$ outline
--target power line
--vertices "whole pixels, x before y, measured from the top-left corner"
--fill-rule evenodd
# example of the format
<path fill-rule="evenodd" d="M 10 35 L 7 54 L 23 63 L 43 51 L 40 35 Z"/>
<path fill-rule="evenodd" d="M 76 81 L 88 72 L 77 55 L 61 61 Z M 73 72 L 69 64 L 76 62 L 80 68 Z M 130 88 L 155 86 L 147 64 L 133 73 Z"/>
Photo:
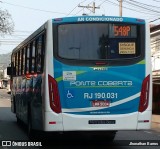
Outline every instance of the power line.
<path fill-rule="evenodd" d="M 79 14 L 83 9 L 82 9 L 75 14 L 75 15 Z"/>
<path fill-rule="evenodd" d="M 127 3 L 126 4 L 128 5 L 132 7 L 132 8 L 127 7 L 129 8 L 125 7 L 122 8 L 124 8 L 132 10 L 138 12 L 151 15 L 151 16 L 160 15 L 157 13 L 151 13 L 151 11 L 149 11 L 149 12 L 143 9 L 139 8 L 138 8 L 135 6 L 131 4 Z M 134 8 L 136 9 L 133 9 Z M 148 17 L 148 16 L 147 15 L 147 17 Z"/>
<path fill-rule="evenodd" d="M 122 8 L 128 9 L 128 10 L 132 11 L 136 12 L 134 11 L 138 12 L 151 15 L 158 15 L 158 13 L 154 13 L 146 12 L 145 10 L 141 10 L 133 9 L 133 7 L 136 8 L 138 7 L 132 5 L 132 8 L 128 7 L 127 7 L 123 5 Z M 118 7 L 120 6 L 118 4 L 108 0 L 106 0 L 103 2 L 111 4 Z M 118 0 L 116 0 L 116 1 L 117 1 Z M 124 0 L 124 2 L 125 2 L 125 1 Z"/>
<path fill-rule="evenodd" d="M 138 12 L 151 15 L 155 15 L 157 14 L 152 14 L 147 12 L 138 10 L 124 6 L 121 7 L 129 10 L 132 11 L 136 12 L 134 11 Z M 108 0 L 106 1 L 105 2 L 105 3 L 109 3 L 115 6 L 119 7 L 119 5 L 118 4 Z"/>
<path fill-rule="evenodd" d="M 18 30 L 13 31 L 16 32 L 25 32 L 28 33 L 26 32 L 31 33 L 34 31 L 30 31 Z"/>
<path fill-rule="evenodd" d="M 83 8 L 75 14 L 73 15 L 76 15 L 82 11 L 83 10 L 85 9 Z M 87 0 L 83 0 L 85 1 L 79 3 L 77 6 L 78 8 L 78 5 L 86 1 Z M 93 2 L 95 1 L 93 1 L 88 4 L 89 5 Z M 90 11 L 91 11 L 91 10 L 90 9 Z"/>
<path fill-rule="evenodd" d="M 78 7 L 86 8 L 90 10 L 91 7 L 92 10 L 91 10 L 94 14 L 95 13 L 95 9 L 100 9 L 99 5 L 97 8 L 95 5 L 95 1 L 94 3 L 93 1 L 92 6 L 88 5 L 87 6 L 81 5 L 79 3 Z"/>
<path fill-rule="evenodd" d="M 20 43 L 4 43 L 2 44 L 6 46 L 7 45 L 15 45 L 16 46 Z"/>
<path fill-rule="evenodd" d="M 88 5 L 88 6 L 94 3 L 92 2 L 95 2 L 95 0 L 92 0 Z M 82 9 L 75 14 L 73 15 L 76 15 L 83 10 L 85 9 L 83 7 Z M 88 8 L 85 8 L 87 9 L 91 12 L 93 11 Z M 84 1 L 78 4 L 79 5 L 84 2 Z M 85 1 L 86 1 L 87 0 L 85 0 Z"/>
<path fill-rule="evenodd" d="M 74 7 L 66 16 L 70 15 L 78 6 L 79 4 L 84 2 L 88 0 L 85 0 L 81 2 Z"/>
<path fill-rule="evenodd" d="M 128 0 L 137 4 L 138 3 L 143 6 L 144 6 L 155 8 L 160 8 L 160 7 L 154 5 L 150 5 L 143 3 L 133 0 Z"/>
<path fill-rule="evenodd" d="M 39 9 L 35 8 L 29 7 L 24 6 L 11 3 L 1 1 L 2 3 L 14 6 L 23 8 L 32 10 L 37 11 L 39 11 L 49 13 L 53 13 L 66 15 L 66 13 L 58 12 L 57 12 L 46 10 Z"/>
<path fill-rule="evenodd" d="M 156 2 L 160 2 L 160 1 L 156 0 L 152 0 Z"/>
<path fill-rule="evenodd" d="M 8 41 L 6 42 L 11 41 L 12 42 L 13 41 L 17 41 L 18 42 L 23 40 L 19 39 L 0 39 L 0 43 L 1 42 L 5 41 L 4 42 Z"/>
<path fill-rule="evenodd" d="M 104 3 L 107 1 L 105 0 L 100 4 L 98 5 L 99 7 Z"/>
<path fill-rule="evenodd" d="M 157 19 L 150 21 L 151 22 L 149 23 L 154 22 L 160 19 L 160 18 L 157 18 Z"/>
<path fill-rule="evenodd" d="M 159 11 L 145 7 L 146 6 L 139 5 L 138 6 L 137 1 L 129 2 L 130 0 L 129 1 L 125 1 L 125 2 L 137 7 L 142 8 L 140 9 L 144 9 L 148 11 L 153 12 L 160 13 L 160 11 Z"/>
<path fill-rule="evenodd" d="M 72 9 L 66 16 L 70 15 L 77 7 L 78 5 Z"/>

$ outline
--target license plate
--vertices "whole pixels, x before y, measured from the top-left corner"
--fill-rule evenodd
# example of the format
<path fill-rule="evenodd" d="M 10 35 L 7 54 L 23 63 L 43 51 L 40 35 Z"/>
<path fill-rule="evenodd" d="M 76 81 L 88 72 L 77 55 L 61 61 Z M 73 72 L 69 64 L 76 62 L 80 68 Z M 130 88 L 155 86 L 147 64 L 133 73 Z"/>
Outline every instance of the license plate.
<path fill-rule="evenodd" d="M 88 124 L 116 124 L 116 121 L 114 120 L 90 120 L 89 119 Z"/>
<path fill-rule="evenodd" d="M 95 107 L 108 107 L 110 105 L 110 101 L 108 100 L 93 100 L 92 102 L 92 106 Z"/>

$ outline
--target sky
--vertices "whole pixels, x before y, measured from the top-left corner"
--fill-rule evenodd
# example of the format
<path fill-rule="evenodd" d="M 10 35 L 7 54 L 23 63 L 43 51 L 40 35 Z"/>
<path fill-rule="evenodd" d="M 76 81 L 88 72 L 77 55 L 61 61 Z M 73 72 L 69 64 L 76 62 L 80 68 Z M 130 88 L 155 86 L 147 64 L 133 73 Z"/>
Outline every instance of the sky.
<path fill-rule="evenodd" d="M 33 32 L 48 20 L 54 18 L 73 16 L 79 16 L 84 13 L 90 15 L 98 15 L 115 16 L 119 16 L 119 4 L 118 0 L 0 0 L 0 10 L 6 10 L 10 13 L 15 26 L 14 27 L 14 32 L 10 35 L 5 35 L 4 37 L 0 36 L 0 54 L 5 54 L 10 52 L 21 42 L 26 38 Z M 123 0 L 123 9 L 122 11 L 123 17 L 129 17 L 142 18 L 147 20 L 148 22 L 153 21 L 152 24 L 160 24 L 159 16 L 160 12 L 160 0 Z M 78 7 L 79 3 L 82 6 L 92 5 L 93 1 L 94 3 L 101 8 L 96 10 L 95 14 L 92 13 L 91 10 L 85 9 Z"/>

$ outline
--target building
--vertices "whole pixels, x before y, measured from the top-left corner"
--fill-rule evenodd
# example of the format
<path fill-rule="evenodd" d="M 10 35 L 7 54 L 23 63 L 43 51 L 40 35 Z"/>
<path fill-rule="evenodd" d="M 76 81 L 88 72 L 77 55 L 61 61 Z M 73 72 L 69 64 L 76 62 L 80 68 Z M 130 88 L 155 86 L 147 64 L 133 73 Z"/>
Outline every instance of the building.
<path fill-rule="evenodd" d="M 10 78 L 7 74 L 7 68 L 5 68 L 4 71 L 4 78 L 6 79 L 10 79 Z"/>
<path fill-rule="evenodd" d="M 152 63 L 152 67 L 153 83 L 153 114 L 159 114 L 160 116 L 160 25 L 156 25 L 158 26 L 154 26 L 150 28 L 151 45 L 151 53 L 152 59 L 151 57 Z"/>
<path fill-rule="evenodd" d="M 0 89 L 6 88 L 9 89 L 11 88 L 7 86 L 10 86 L 10 78 L 7 74 L 7 68 L 3 67 L 3 68 L 4 69 L 0 68 Z"/>

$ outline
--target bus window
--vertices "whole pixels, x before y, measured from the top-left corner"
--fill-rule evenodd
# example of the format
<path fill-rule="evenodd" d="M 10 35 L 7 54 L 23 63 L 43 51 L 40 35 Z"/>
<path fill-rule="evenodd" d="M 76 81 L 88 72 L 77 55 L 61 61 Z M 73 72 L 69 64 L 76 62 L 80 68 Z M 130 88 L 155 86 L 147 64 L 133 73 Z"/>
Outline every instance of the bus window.
<path fill-rule="evenodd" d="M 34 73 L 35 71 L 35 40 L 32 45 L 32 54 L 31 67 L 31 73 Z"/>
<path fill-rule="evenodd" d="M 16 61 L 15 59 L 16 63 L 16 76 L 18 76 L 18 53 L 16 53 Z"/>
<path fill-rule="evenodd" d="M 27 48 L 27 52 L 26 65 L 26 74 L 30 73 L 29 72 L 29 68 L 30 60 L 30 46 L 29 44 Z"/>
<path fill-rule="evenodd" d="M 22 51 L 23 55 L 22 53 L 23 57 L 22 55 L 23 60 L 22 69 L 22 73 L 24 76 L 25 72 L 25 56 L 26 48 L 23 48 L 23 53 Z"/>
<path fill-rule="evenodd" d="M 19 75 L 21 75 L 21 70 L 22 64 L 21 66 L 22 62 L 21 64 L 22 57 L 21 59 L 22 55 L 22 51 L 21 49 L 18 53 L 19 57 L 19 68 L 18 66 L 19 70 Z"/>
<path fill-rule="evenodd" d="M 14 53 L 11 57 L 11 61 L 12 73 L 13 77 L 15 75 L 15 71 L 16 61 L 16 57 Z M 11 77 L 12 77 L 12 76 L 11 75 Z"/>
<path fill-rule="evenodd" d="M 17 66 L 16 65 L 16 57 L 15 53 L 12 57 L 13 67 Z"/>
<path fill-rule="evenodd" d="M 138 34 L 139 28 L 138 30 L 139 25 L 133 25 L 125 23 L 123 24 L 118 24 L 95 23 L 91 24 L 71 24 L 59 25 L 58 30 L 58 56 L 64 59 L 64 58 L 68 59 L 85 60 L 110 60 L 121 59 L 136 58 L 140 56 L 142 50 L 140 47 L 139 39 Z"/>
<path fill-rule="evenodd" d="M 37 41 L 37 72 L 41 72 L 42 66 L 42 36 L 40 36 Z"/>

